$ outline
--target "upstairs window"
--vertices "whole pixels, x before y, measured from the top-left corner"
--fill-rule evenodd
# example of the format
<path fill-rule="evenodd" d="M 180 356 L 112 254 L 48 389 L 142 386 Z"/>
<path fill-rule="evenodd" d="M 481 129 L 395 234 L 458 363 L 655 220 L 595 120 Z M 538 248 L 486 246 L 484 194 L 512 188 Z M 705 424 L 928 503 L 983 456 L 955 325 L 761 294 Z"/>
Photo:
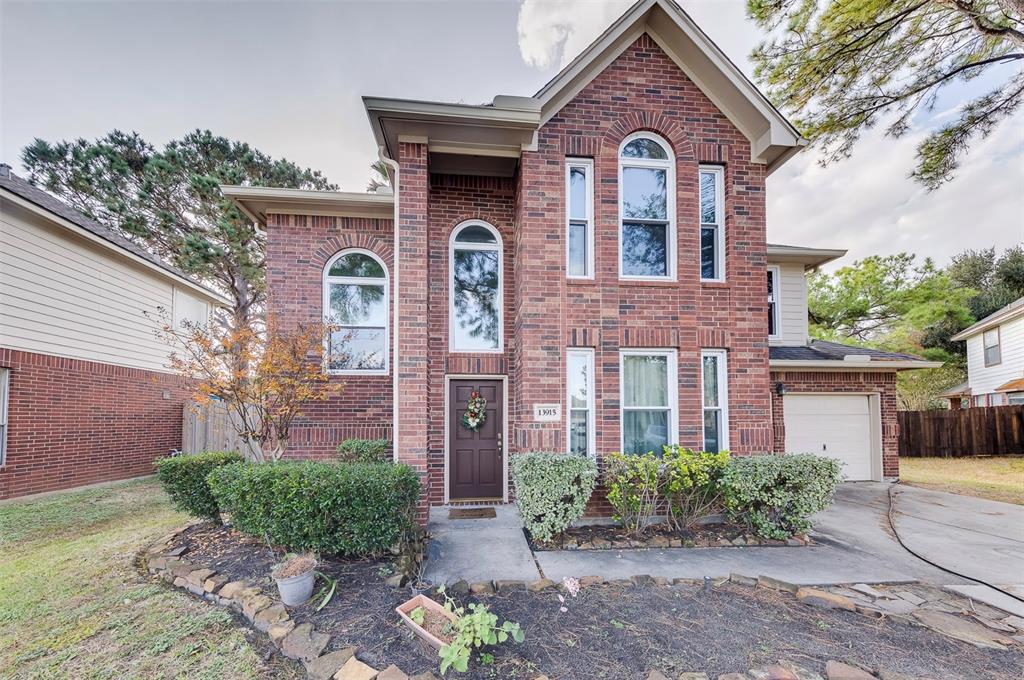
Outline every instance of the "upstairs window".
<path fill-rule="evenodd" d="M 717 166 L 702 166 L 699 171 L 700 195 L 700 223 L 701 279 L 705 281 L 724 281 L 724 271 L 725 228 L 724 223 L 724 169 Z"/>
<path fill-rule="evenodd" d="M 567 276 L 571 278 L 592 278 L 594 265 L 593 186 L 593 161 L 589 159 L 569 159 L 567 166 L 566 186 L 567 200 L 567 249 L 566 254 Z"/>
<path fill-rule="evenodd" d="M 778 302 L 779 288 L 779 269 L 776 267 L 770 267 L 767 272 L 768 330 L 768 335 L 773 338 L 778 336 L 779 332 L 779 306 Z"/>
<path fill-rule="evenodd" d="M 674 160 L 665 141 L 649 133 L 637 133 L 626 138 L 620 150 L 619 166 L 620 212 L 620 277 L 630 279 L 673 279 L 675 275 L 675 187 Z"/>
<path fill-rule="evenodd" d="M 997 328 L 984 332 L 983 337 L 984 365 L 989 366 L 996 365 L 1001 363 L 1000 337 L 998 326 Z"/>
<path fill-rule="evenodd" d="M 388 283 L 384 263 L 369 251 L 349 250 L 340 253 L 330 260 L 325 268 L 324 287 L 324 319 L 329 328 L 327 366 L 330 373 L 362 373 L 387 374 L 388 336 Z"/>
<path fill-rule="evenodd" d="M 502 348 L 502 247 L 499 233 L 493 226 L 481 221 L 471 221 L 459 225 L 452 233 L 450 248 L 449 350 L 455 352 L 499 352 Z"/>

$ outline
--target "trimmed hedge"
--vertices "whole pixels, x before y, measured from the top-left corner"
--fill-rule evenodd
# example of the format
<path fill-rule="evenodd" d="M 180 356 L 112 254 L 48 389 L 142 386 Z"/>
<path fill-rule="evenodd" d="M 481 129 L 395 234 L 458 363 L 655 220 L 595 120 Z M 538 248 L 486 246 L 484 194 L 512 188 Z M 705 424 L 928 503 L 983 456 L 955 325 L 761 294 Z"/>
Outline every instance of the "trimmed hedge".
<path fill-rule="evenodd" d="M 376 439 L 372 440 L 362 439 L 346 439 L 337 446 L 337 455 L 342 462 L 359 462 L 368 463 L 385 461 L 390 444 L 389 439 Z"/>
<path fill-rule="evenodd" d="M 733 520 L 745 522 L 762 538 L 784 539 L 810 530 L 812 515 L 825 509 L 830 505 L 836 488 L 842 478 L 841 465 L 837 460 L 809 454 L 764 455 L 733 458 L 725 469 L 722 480 L 726 509 Z"/>
<path fill-rule="evenodd" d="M 562 532 L 581 516 L 594 489 L 598 473 L 596 463 L 588 458 L 564 454 L 541 452 L 530 452 L 512 456 L 510 466 L 515 487 L 517 503 L 524 523 L 533 538 L 547 542 Z"/>
<path fill-rule="evenodd" d="M 158 460 L 155 464 L 159 480 L 178 510 L 198 518 L 209 519 L 220 523 L 219 507 L 207 483 L 207 477 L 211 471 L 221 466 L 240 462 L 244 459 L 238 452 L 205 452 L 207 453 L 175 456 Z"/>
<path fill-rule="evenodd" d="M 414 524 L 415 510 L 420 490 L 419 477 L 410 466 L 390 463 L 332 463 L 307 461 L 297 462 L 288 461 L 262 464 L 238 463 L 214 469 L 208 479 L 211 490 L 223 510 L 231 515 L 233 527 L 294 551 L 354 556 L 367 556 L 379 554 L 397 544 Z"/>

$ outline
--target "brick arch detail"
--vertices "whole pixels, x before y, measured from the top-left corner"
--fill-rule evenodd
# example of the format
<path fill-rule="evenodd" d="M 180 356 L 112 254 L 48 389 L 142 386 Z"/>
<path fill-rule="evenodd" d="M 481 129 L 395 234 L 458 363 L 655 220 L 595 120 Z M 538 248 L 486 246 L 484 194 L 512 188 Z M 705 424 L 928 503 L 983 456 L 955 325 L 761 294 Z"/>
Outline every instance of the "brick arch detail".
<path fill-rule="evenodd" d="M 637 132 L 651 132 L 667 140 L 671 146 L 677 161 L 693 162 L 697 160 L 693 144 L 687 132 L 677 120 L 660 114 L 642 110 L 636 110 L 620 118 L 612 123 L 604 135 L 603 140 L 604 146 L 611 149 L 613 154 L 617 156 L 619 146 L 626 137 Z"/>
<path fill-rule="evenodd" d="M 468 221 L 480 221 L 485 222 L 495 228 L 502 235 L 502 245 L 503 249 L 507 247 L 509 239 L 506 237 L 511 235 L 511 225 L 503 224 L 501 219 L 493 215 L 485 213 L 467 213 L 457 215 L 451 222 L 447 229 L 446 234 L 447 243 L 450 243 L 451 237 L 456 227 Z"/>
<path fill-rule="evenodd" d="M 343 234 L 331 237 L 322 242 L 314 252 L 310 260 L 310 266 L 322 271 L 327 262 L 340 251 L 356 248 L 370 251 L 382 260 L 390 271 L 393 266 L 393 254 L 392 245 L 380 238 L 362 233 L 356 234 Z"/>

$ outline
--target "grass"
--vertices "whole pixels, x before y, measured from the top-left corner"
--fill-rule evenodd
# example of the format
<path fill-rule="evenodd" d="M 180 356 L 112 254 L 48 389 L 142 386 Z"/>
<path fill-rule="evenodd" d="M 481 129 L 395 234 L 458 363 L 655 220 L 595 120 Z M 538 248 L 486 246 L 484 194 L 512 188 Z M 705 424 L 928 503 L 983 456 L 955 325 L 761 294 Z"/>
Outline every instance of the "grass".
<path fill-rule="evenodd" d="M 188 520 L 176 511 L 155 481 L 137 481 L 48 497 L 40 500 L 0 505 L 0 667 L 3 678 L 226 678 L 304 677 L 293 664 L 276 657 L 265 663 L 263 639 L 235 623 L 232 615 L 142 576 L 134 567 L 137 554 L 162 535 Z"/>
<path fill-rule="evenodd" d="M 934 458 L 903 457 L 900 461 L 900 479 L 910 485 L 1017 504 L 1024 505 L 1024 457 L 990 457 Z"/>

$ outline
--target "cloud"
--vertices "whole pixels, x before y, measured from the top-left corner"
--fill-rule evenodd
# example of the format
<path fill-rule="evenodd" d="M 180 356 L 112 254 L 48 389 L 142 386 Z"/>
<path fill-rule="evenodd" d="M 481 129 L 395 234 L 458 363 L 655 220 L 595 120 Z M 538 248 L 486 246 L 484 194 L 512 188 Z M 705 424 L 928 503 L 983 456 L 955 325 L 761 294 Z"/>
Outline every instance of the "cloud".
<path fill-rule="evenodd" d="M 590 0 L 522 0 L 517 23 L 519 49 L 523 60 L 526 64 L 545 71 L 553 66 L 564 66 L 581 52 L 633 3 L 627 0 L 598 3 Z"/>

